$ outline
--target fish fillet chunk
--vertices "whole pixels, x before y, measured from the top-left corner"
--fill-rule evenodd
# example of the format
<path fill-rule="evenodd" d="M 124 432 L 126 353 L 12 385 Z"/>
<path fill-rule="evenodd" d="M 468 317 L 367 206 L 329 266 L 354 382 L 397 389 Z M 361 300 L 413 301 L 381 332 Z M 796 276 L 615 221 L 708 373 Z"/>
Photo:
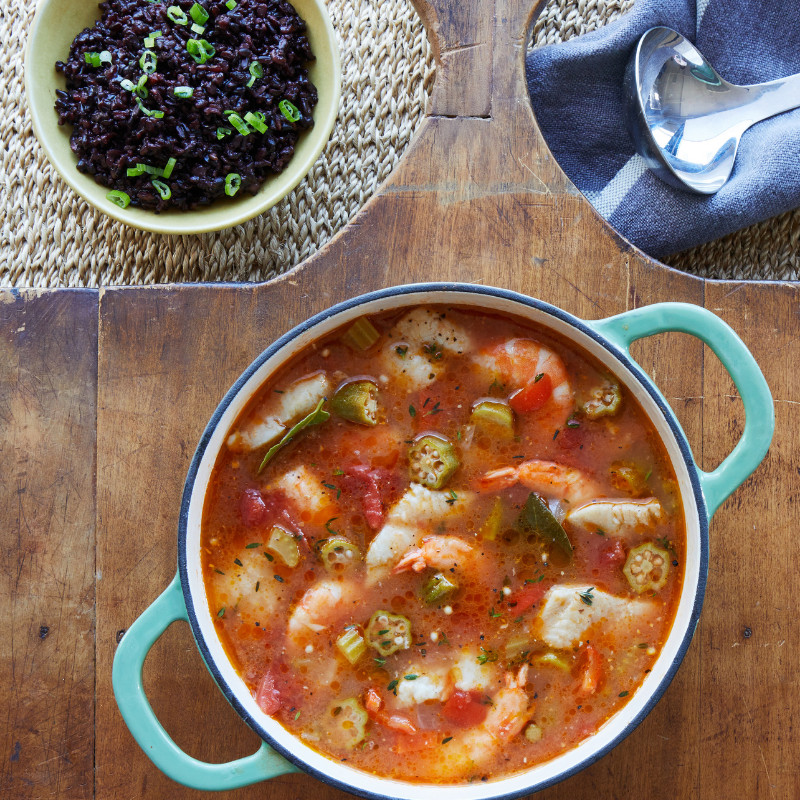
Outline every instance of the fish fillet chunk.
<path fill-rule="evenodd" d="M 570 511 L 566 516 L 566 521 L 576 527 L 585 529 L 591 526 L 611 535 L 627 536 L 632 534 L 642 527 L 653 527 L 665 518 L 665 513 L 659 501 L 653 497 L 645 500 L 597 500 Z"/>

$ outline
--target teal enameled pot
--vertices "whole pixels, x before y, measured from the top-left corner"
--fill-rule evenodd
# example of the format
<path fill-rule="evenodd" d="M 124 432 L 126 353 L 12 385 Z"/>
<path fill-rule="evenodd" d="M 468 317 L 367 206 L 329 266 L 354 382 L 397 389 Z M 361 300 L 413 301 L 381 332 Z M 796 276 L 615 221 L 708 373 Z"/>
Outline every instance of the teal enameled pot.
<path fill-rule="evenodd" d="M 189 469 L 183 494 L 178 535 L 178 573 L 172 583 L 130 627 L 117 649 L 113 669 L 113 687 L 120 711 L 136 741 L 159 769 L 176 781 L 198 789 L 219 790 L 240 787 L 300 769 L 333 786 L 364 797 L 399 800 L 483 800 L 518 797 L 540 790 L 577 772 L 605 754 L 633 730 L 651 710 L 671 682 L 689 646 L 700 615 L 708 568 L 708 521 L 722 503 L 758 466 L 767 452 L 775 428 L 771 393 L 757 364 L 737 334 L 713 313 L 692 304 L 666 303 L 639 308 L 605 319 L 585 322 L 547 303 L 502 289 L 460 284 L 415 284 L 383 290 L 349 300 L 324 311 L 288 332 L 256 358 L 222 400 L 204 431 Z M 679 481 L 686 523 L 687 543 L 684 583 L 673 628 L 652 669 L 629 702 L 594 735 L 558 757 L 512 776 L 476 785 L 438 786 L 378 778 L 314 751 L 263 712 L 229 662 L 216 633 L 203 582 L 200 557 L 200 525 L 207 483 L 230 426 L 266 379 L 305 346 L 358 316 L 414 306 L 422 304 L 448 304 L 521 317 L 551 330 L 590 352 L 623 382 L 640 403 L 662 440 Z M 239 715 L 264 741 L 254 755 L 225 764 L 205 764 L 179 750 L 153 714 L 142 687 L 142 666 L 149 649 L 174 620 L 188 621 L 198 647 L 216 683 Z M 636 340 L 667 331 L 679 331 L 696 336 L 709 346 L 731 375 L 744 404 L 746 419 L 743 434 L 730 455 L 711 473 L 699 469 L 676 417 L 657 387 L 630 357 L 629 346 Z"/>

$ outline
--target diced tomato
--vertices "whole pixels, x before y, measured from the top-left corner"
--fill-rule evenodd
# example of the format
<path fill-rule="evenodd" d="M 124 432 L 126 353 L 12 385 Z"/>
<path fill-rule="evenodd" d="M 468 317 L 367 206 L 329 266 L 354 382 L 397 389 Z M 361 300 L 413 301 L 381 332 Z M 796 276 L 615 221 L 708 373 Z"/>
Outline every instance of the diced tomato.
<path fill-rule="evenodd" d="M 265 521 L 267 514 L 267 507 L 263 497 L 257 489 L 251 488 L 245 490 L 242 495 L 240 501 L 240 512 L 242 521 L 246 527 L 258 527 Z"/>
<path fill-rule="evenodd" d="M 586 429 L 581 425 L 572 427 L 568 424 L 561 429 L 556 441 L 560 448 L 564 450 L 570 450 L 577 449 L 584 444 L 586 437 Z M 580 467 L 579 463 L 577 466 Z"/>
<path fill-rule="evenodd" d="M 266 714 L 271 715 L 275 714 L 281 707 L 281 698 L 280 693 L 276 687 L 274 676 L 268 671 L 262 678 L 256 691 L 255 699 L 257 704 Z"/>
<path fill-rule="evenodd" d="M 413 736 L 417 734 L 417 729 L 407 717 L 397 714 L 392 714 L 383 709 L 383 701 L 378 691 L 373 687 L 367 691 L 365 698 L 365 708 L 370 719 L 388 728 Z"/>
<path fill-rule="evenodd" d="M 512 606 L 514 613 L 521 613 L 529 609 L 543 598 L 550 586 L 550 584 L 537 583 L 532 586 L 520 590 L 509 598 L 509 605 L 516 604 Z"/>
<path fill-rule="evenodd" d="M 622 567 L 626 560 L 626 554 L 625 547 L 618 538 L 608 542 L 604 548 L 600 551 L 599 558 L 600 568 L 603 568 L 615 570 Z"/>
<path fill-rule="evenodd" d="M 475 691 L 468 692 L 456 689 L 444 704 L 442 710 L 442 716 L 453 724 L 462 727 L 471 727 L 484 721 L 488 713 L 488 705 L 485 701 L 485 696 Z"/>
<path fill-rule="evenodd" d="M 377 530 L 382 526 L 384 514 L 379 482 L 381 472 L 377 469 L 373 469 L 365 465 L 352 465 L 345 470 L 346 474 L 356 478 L 360 485 L 362 502 L 364 510 L 364 514 L 368 524 L 372 530 Z"/>
<path fill-rule="evenodd" d="M 548 374 L 544 373 L 540 379 L 530 381 L 526 386 L 519 390 L 509 398 L 509 404 L 514 411 L 521 414 L 535 411 L 543 407 L 550 398 L 553 390 L 552 380 Z"/>
<path fill-rule="evenodd" d="M 591 644 L 587 644 L 581 657 L 581 678 L 580 693 L 583 695 L 591 695 L 595 694 L 599 687 L 602 679 L 602 672 L 603 660 L 598 650 Z"/>

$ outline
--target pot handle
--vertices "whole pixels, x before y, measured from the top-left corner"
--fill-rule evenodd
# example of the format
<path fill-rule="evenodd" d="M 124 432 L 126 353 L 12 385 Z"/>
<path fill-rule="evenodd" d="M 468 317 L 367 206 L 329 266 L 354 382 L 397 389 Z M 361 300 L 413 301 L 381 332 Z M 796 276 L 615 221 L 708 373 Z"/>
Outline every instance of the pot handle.
<path fill-rule="evenodd" d="M 256 754 L 223 764 L 209 764 L 190 757 L 177 746 L 156 718 L 145 694 L 142 682 L 142 669 L 144 661 L 151 647 L 173 622 L 188 619 L 179 576 L 177 574 L 168 587 L 126 631 L 117 649 L 113 663 L 112 680 L 115 697 L 123 719 L 134 738 L 145 753 L 160 770 L 172 780 L 192 788 L 213 791 L 238 788 L 284 774 L 298 771 L 296 767 L 277 754 L 264 741 Z"/>
<path fill-rule="evenodd" d="M 683 332 L 697 337 L 710 347 L 729 373 L 743 401 L 746 416 L 744 431 L 733 451 L 714 471 L 706 472 L 698 469 L 701 486 L 710 518 L 729 495 L 747 479 L 763 460 L 771 443 L 775 425 L 773 400 L 767 383 L 755 359 L 735 331 L 719 317 L 702 307 L 683 303 L 661 303 L 635 309 L 602 320 L 587 322 L 591 327 L 622 350 L 630 358 L 629 347 L 633 341 L 663 332 Z"/>

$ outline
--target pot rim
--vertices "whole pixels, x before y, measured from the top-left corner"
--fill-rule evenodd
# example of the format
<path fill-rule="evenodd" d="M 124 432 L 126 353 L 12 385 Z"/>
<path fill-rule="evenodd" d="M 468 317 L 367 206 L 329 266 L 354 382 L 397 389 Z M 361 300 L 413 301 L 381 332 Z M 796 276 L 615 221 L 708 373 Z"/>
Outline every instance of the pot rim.
<path fill-rule="evenodd" d="M 268 745 L 295 766 L 326 784 L 371 800 L 402 800 L 395 795 L 376 792 L 325 774 L 275 740 L 241 704 L 219 669 L 202 632 L 191 594 L 187 558 L 188 515 L 198 470 L 209 443 L 224 413 L 254 373 L 269 359 L 306 331 L 332 317 L 367 303 L 410 294 L 444 292 L 494 297 L 540 311 L 578 330 L 603 348 L 630 372 L 661 412 L 674 437 L 689 478 L 696 507 L 699 539 L 699 569 L 694 599 L 682 638 L 671 663 L 639 712 L 606 744 L 555 775 L 533 782 L 527 787 L 510 791 L 502 791 L 503 779 L 486 783 L 484 800 L 511 800 L 529 795 L 561 782 L 594 763 L 617 746 L 635 730 L 653 709 L 671 683 L 684 659 L 698 623 L 705 595 L 709 557 L 708 514 L 696 464 L 686 437 L 675 415 L 653 382 L 640 366 L 621 349 L 583 320 L 553 305 L 508 289 L 455 282 L 409 284 L 381 289 L 342 301 L 314 315 L 282 335 L 253 360 L 228 391 L 213 413 L 202 434 L 188 471 L 181 502 L 178 530 L 178 563 L 180 579 L 189 622 L 196 644 L 216 684 L 244 722 Z M 453 788 L 449 783 L 441 788 Z M 361 774 L 356 768 L 353 775 Z"/>

